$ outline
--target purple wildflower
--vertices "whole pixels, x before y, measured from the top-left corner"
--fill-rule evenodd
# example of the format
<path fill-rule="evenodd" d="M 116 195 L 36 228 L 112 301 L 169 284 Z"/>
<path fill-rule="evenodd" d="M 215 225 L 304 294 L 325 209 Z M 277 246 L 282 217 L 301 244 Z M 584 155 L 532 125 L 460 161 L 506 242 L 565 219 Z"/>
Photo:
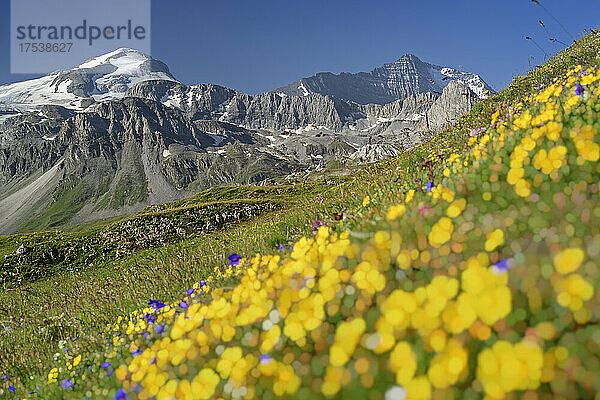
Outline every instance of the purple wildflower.
<path fill-rule="evenodd" d="M 499 261 L 492 266 L 492 271 L 496 274 L 500 274 L 504 273 L 508 271 L 510 267 L 509 263 L 507 259 L 504 259 Z"/>
<path fill-rule="evenodd" d="M 323 222 L 317 219 L 315 219 L 311 228 L 313 232 L 313 234 L 316 234 L 318 230 L 321 226 L 326 226 Z"/>
<path fill-rule="evenodd" d="M 472 137 L 475 137 L 484 132 L 486 129 L 485 127 L 481 127 L 472 130 L 469 135 Z"/>
<path fill-rule="evenodd" d="M 272 360 L 272 358 L 270 355 L 266 354 L 261 354 L 260 358 L 259 359 L 261 364 L 265 365 L 269 364 Z"/>
<path fill-rule="evenodd" d="M 61 381 L 61 386 L 66 389 L 70 388 L 74 385 L 73 384 L 69 379 L 65 379 Z"/>
<path fill-rule="evenodd" d="M 282 244 L 281 244 L 278 246 L 279 250 L 285 250 L 286 246 Z"/>
<path fill-rule="evenodd" d="M 159 324 L 154 327 L 154 332 L 158 334 L 160 334 L 164 331 L 165 325 L 163 324 Z"/>
<path fill-rule="evenodd" d="M 195 289 L 193 288 L 186 290 L 186 295 L 189 296 L 195 292 Z"/>
<path fill-rule="evenodd" d="M 119 388 L 121 389 L 118 389 L 113 398 L 113 400 L 124 400 L 128 399 L 128 397 L 124 389 L 123 388 Z"/>
<path fill-rule="evenodd" d="M 109 362 L 105 362 L 103 363 L 102 363 L 100 367 L 103 369 L 107 369 L 107 368 L 111 367 L 111 364 Z"/>
<path fill-rule="evenodd" d="M 188 309 L 189 307 L 189 306 L 186 301 L 182 301 L 179 303 L 179 307 L 183 309 Z"/>
<path fill-rule="evenodd" d="M 433 188 L 434 186 L 432 181 L 428 181 L 427 186 L 427 191 L 430 192 Z"/>
<path fill-rule="evenodd" d="M 7 375 L 3 374 L 5 375 L 2 375 L 2 379 L 5 380 L 7 379 Z"/>
<path fill-rule="evenodd" d="M 149 323 L 153 323 L 155 319 L 155 318 L 154 314 L 149 313 L 145 313 L 142 318 L 146 320 Z"/>
<path fill-rule="evenodd" d="M 581 96 L 583 94 L 584 90 L 582 86 L 578 83 L 577 83 L 575 87 L 574 92 L 577 96 Z"/>
<path fill-rule="evenodd" d="M 229 256 L 228 257 L 230 266 L 237 266 L 240 264 L 241 260 L 241 256 L 235 253 L 234 253 Z"/>
<path fill-rule="evenodd" d="M 15 393 L 16 390 L 15 390 L 14 386 L 10 385 L 8 386 L 10 387 L 8 387 L 11 392 Z"/>
<path fill-rule="evenodd" d="M 158 310 L 166 306 L 167 305 L 157 300 L 151 299 L 148 301 L 148 305 L 156 310 Z"/>
<path fill-rule="evenodd" d="M 131 353 L 134 358 L 143 353 L 143 350 L 142 350 L 138 348 L 138 349 L 133 350 Z"/>

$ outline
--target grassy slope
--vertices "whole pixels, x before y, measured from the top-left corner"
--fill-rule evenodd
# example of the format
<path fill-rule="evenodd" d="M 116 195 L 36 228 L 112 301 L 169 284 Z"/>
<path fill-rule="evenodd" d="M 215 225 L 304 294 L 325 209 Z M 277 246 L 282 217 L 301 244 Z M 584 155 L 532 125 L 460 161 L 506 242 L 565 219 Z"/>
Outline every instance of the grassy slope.
<path fill-rule="evenodd" d="M 247 187 L 222 187 L 206 190 L 188 199 L 149 207 L 136 215 L 112 219 L 108 219 L 106 224 L 90 224 L 86 227 L 75 228 L 73 232 L 41 232 L 0 237 L 0 258 L 4 261 L 0 266 L 0 283 L 6 288 L 14 288 L 24 283 L 30 283 L 66 269 L 71 270 L 93 267 L 97 268 L 140 250 L 152 248 L 165 242 L 176 242 L 194 235 L 203 234 L 232 221 L 222 221 L 217 218 L 217 214 L 230 213 L 250 208 L 252 215 L 257 215 L 286 204 L 291 205 L 317 195 L 328 187 L 321 181 L 307 185 L 283 186 L 273 188 Z M 232 220 L 238 221 L 249 218 L 248 212 Z M 23 254 L 19 254 L 15 251 L 22 245 L 28 250 Z"/>
<path fill-rule="evenodd" d="M 28 375 L 46 372 L 57 339 L 79 336 L 70 346 L 70 354 L 83 353 L 85 358 L 81 365 L 90 365 L 94 371 L 85 377 L 70 376 L 77 384 L 74 391 L 65 391 L 54 384 L 43 386 L 40 396 L 79 396 L 89 390 L 97 397 L 111 396 L 118 384 L 114 375 L 107 379 L 97 366 L 108 357 L 113 365 L 132 362 L 127 350 L 128 338 L 114 349 L 102 350 L 96 336 L 85 332 L 140 307 L 148 297 L 172 300 L 183 297 L 182 291 L 226 263 L 226 255 L 234 251 L 241 254 L 272 253 L 274 246 L 307 233 L 309 223 L 314 216 L 324 216 L 344 205 L 353 212 L 337 229 L 351 232 L 352 243 L 377 253 L 375 243 L 364 241 L 365 233 L 380 231 L 400 233 L 404 243 L 402 249 L 419 251 L 407 280 L 396 281 L 397 273 L 385 272 L 388 284 L 383 294 L 400 287 L 410 292 L 430 282 L 435 271 L 457 279 L 465 265 L 462 261 L 485 251 L 482 237 L 499 228 L 505 232 L 501 247 L 487 251 L 486 262 L 509 258 L 514 266 L 510 272 L 509 287 L 513 293 L 511 312 L 485 329 L 486 323 L 478 321 L 468 331 L 450 335 L 469 351 L 469 368 L 457 378 L 460 390 L 448 389 L 444 394 L 474 398 L 479 397 L 483 389 L 481 380 L 474 380 L 477 353 L 500 339 L 517 342 L 542 322 L 552 323 L 537 333 L 547 357 L 560 360 L 552 370 L 560 383 L 541 386 L 545 391 L 573 398 L 589 393 L 595 386 L 587 377 L 598 370 L 597 344 L 585 340 L 597 337 L 597 332 L 572 321 L 584 322 L 585 318 L 564 311 L 556 302 L 553 285 L 558 285 L 560 274 L 553 273 L 551 256 L 565 247 L 587 247 L 583 275 L 588 281 L 598 283 L 598 268 L 591 259 L 597 251 L 597 187 L 580 181 L 597 182 L 598 172 L 590 161 L 577 166 L 574 145 L 569 140 L 567 128 L 597 121 L 593 108 L 598 106 L 596 92 L 585 105 L 557 115 L 565 125 L 563 139 L 570 155 L 555 177 L 546 178 L 529 165 L 525 172 L 534 194 L 521 198 L 506 181 L 511 152 L 520 139 L 532 130 L 506 134 L 502 147 L 495 130 L 479 137 L 493 138 L 488 144 L 469 139 L 468 133 L 472 128 L 489 125 L 492 112 L 499 111 L 501 116 L 546 83 L 542 79 L 563 76 L 567 69 L 580 62 L 587 66 L 595 64 L 598 47 L 596 38 L 586 37 L 539 69 L 516 81 L 499 95 L 479 104 L 468 117 L 429 143 L 396 159 L 369 167 L 355 176 L 352 182 L 336 185 L 315 196 L 299 196 L 302 200 L 285 210 L 267 214 L 228 230 L 216 232 L 203 238 L 140 253 L 123 262 L 98 269 L 51 277 L 0 296 L 0 309 L 13 309 L 11 326 L 14 330 L 22 317 L 24 326 L 2 336 L 2 367 L 6 369 L 12 382 L 25 382 Z M 444 150 L 446 161 L 434 165 L 435 180 L 442 179 L 442 170 L 450 165 L 447 155 L 469 149 L 468 156 L 461 157 L 442 184 L 468 202 L 463 214 L 455 219 L 451 246 L 433 246 L 428 235 L 447 209 L 447 202 L 418 194 L 408 205 L 408 213 L 399 221 L 386 221 L 386 211 L 390 205 L 398 203 L 417 178 L 426 179 L 426 172 L 419 166 L 420 162 Z M 283 353 L 308 352 L 309 375 L 303 375 L 300 395 L 310 395 L 311 386 L 319 394 L 322 387 L 309 379 L 345 381 L 344 374 L 355 374 L 361 368 L 352 360 L 345 372 L 330 368 L 323 379 L 326 365 L 321 356 L 311 359 L 313 353 L 328 355 L 315 344 L 294 343 L 288 339 L 273 356 L 284 363 Z M 344 391 L 345 396 L 364 396 L 365 386 L 381 395 L 394 381 L 385 364 L 390 353 L 377 356 L 361 348 L 359 352 L 371 368 Z M 365 317 L 368 331 L 374 330 L 372 316 L 356 314 L 356 301 L 369 302 L 369 295 L 352 293 L 343 298 L 343 306 L 330 313 L 316 336 L 323 335 L 327 349 L 331 344 L 333 330 L 342 318 Z M 426 373 L 431 360 L 430 336 L 415 328 L 407 336 L 417 354 L 417 374 Z M 205 362 L 214 369 L 218 359 L 213 345 L 207 355 L 186 361 L 190 374 Z M 262 378 L 247 385 L 260 391 L 264 397 L 272 390 L 272 378 Z M 167 363 L 163 366 L 171 379 L 189 375 Z M 427 385 L 423 379 L 404 383 L 414 392 Z M 54 365 L 65 367 L 69 353 L 60 352 Z M 559 345 L 570 349 L 572 357 L 563 362 Z M 294 366 L 297 374 L 306 362 L 305 356 Z M 349 257 L 345 265 L 354 271 L 355 257 Z M 575 373 L 567 365 L 581 365 L 584 371 Z M 551 143 L 544 139 L 537 146 L 550 149 Z M 591 300 L 584 308 L 593 310 L 597 300 Z M 69 370 L 59 372 L 59 380 L 69 376 Z M 253 345 L 245 343 L 244 353 L 252 352 Z M 137 345 L 145 348 L 150 343 L 137 340 Z M 531 113 L 539 112 L 539 106 L 530 105 Z M 231 281 L 218 278 L 213 286 Z M 571 97 L 565 93 L 560 99 L 563 104 Z M 394 259 L 390 261 L 393 269 L 401 267 Z M 369 194 L 371 201 L 362 203 L 364 194 Z M 597 323 L 598 316 L 594 314 L 587 317 Z M 237 333 L 249 332 L 247 328 L 238 328 Z M 381 311 L 378 307 L 370 307 L 375 314 Z M 122 384 L 128 388 L 130 376 Z M 41 293 L 52 293 L 48 299 Z M 217 389 L 223 390 L 224 380 Z M 557 228 L 548 234 L 549 227 Z"/>

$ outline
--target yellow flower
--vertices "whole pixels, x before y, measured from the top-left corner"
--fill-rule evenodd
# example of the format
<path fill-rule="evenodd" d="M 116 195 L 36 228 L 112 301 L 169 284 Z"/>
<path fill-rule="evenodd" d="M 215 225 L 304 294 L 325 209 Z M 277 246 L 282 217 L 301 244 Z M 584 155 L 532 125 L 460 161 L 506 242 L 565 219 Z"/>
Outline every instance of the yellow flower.
<path fill-rule="evenodd" d="M 387 219 L 389 222 L 401 217 L 405 213 L 406 209 L 407 208 L 403 205 L 396 205 L 394 206 L 390 206 L 387 211 Z"/>
<path fill-rule="evenodd" d="M 370 198 L 368 195 L 364 197 L 362 204 L 363 207 L 365 207 L 370 204 Z"/>
<path fill-rule="evenodd" d="M 298 303 L 294 309 L 287 317 L 285 321 L 284 334 L 295 342 L 305 336 L 307 331 L 313 330 L 320 326 L 325 315 L 324 312 L 324 299 L 322 294 L 318 293 L 314 293 Z"/>
<path fill-rule="evenodd" d="M 396 382 L 401 385 L 405 385 L 411 381 L 417 368 L 417 356 L 412 349 L 410 344 L 407 342 L 401 341 L 403 342 L 398 342 L 390 354 L 389 365 L 390 370 L 396 374 Z"/>
<path fill-rule="evenodd" d="M 367 294 L 372 295 L 375 293 L 384 289 L 386 283 L 385 276 L 379 272 L 377 268 L 367 261 L 362 261 L 355 269 L 355 271 L 351 278 L 355 285 L 357 287 Z"/>
<path fill-rule="evenodd" d="M 242 359 L 242 349 L 236 346 L 228 348 L 222 353 L 219 361 L 218 361 L 216 369 L 219 373 L 222 378 L 228 378 L 233 368 L 240 359 Z"/>
<path fill-rule="evenodd" d="M 572 312 L 582 308 L 584 302 L 592 298 L 594 291 L 594 287 L 578 274 L 573 274 L 568 276 L 564 279 L 558 282 L 555 288 L 558 293 L 557 300 L 560 305 L 564 307 L 568 307 Z"/>
<path fill-rule="evenodd" d="M 571 133 L 577 152 L 584 160 L 593 162 L 597 161 L 600 157 L 600 146 L 594 142 L 594 138 L 597 133 L 597 131 L 595 127 L 591 125 L 583 126 L 578 133 L 574 131 Z"/>
<path fill-rule="evenodd" d="M 203 368 L 196 376 L 192 381 L 190 389 L 193 394 L 194 398 L 203 399 L 208 399 L 212 397 L 214 393 L 216 388 L 220 381 L 219 376 L 210 368 Z"/>
<path fill-rule="evenodd" d="M 531 194 L 531 190 L 530 188 L 531 186 L 529 182 L 523 179 L 520 179 L 516 182 L 515 187 L 515 191 L 519 196 L 523 197 L 527 197 Z"/>
<path fill-rule="evenodd" d="M 429 243 L 434 247 L 439 247 L 450 239 L 454 228 L 453 224 L 451 219 L 446 217 L 442 217 L 433 225 L 431 231 L 428 236 Z"/>
<path fill-rule="evenodd" d="M 464 209 L 466 205 L 466 199 L 462 198 L 464 199 L 458 199 L 452 202 L 448 207 L 446 214 L 449 218 L 454 218 L 460 215 Z"/>
<path fill-rule="evenodd" d="M 81 361 L 82 357 L 83 356 L 79 355 L 77 356 L 73 359 L 73 363 L 72 364 L 74 367 L 78 365 Z"/>
<path fill-rule="evenodd" d="M 431 385 L 429 381 L 426 376 L 422 375 L 416 377 L 406 384 L 405 387 L 407 394 L 406 400 L 426 400 L 431 399 Z"/>
<path fill-rule="evenodd" d="M 300 378 L 295 374 L 294 370 L 291 366 L 287 365 L 280 364 L 275 375 L 273 386 L 273 393 L 277 396 L 291 395 L 295 393 L 300 386 L 301 382 Z"/>
<path fill-rule="evenodd" d="M 583 261 L 584 257 L 584 253 L 582 249 L 578 248 L 568 248 L 555 255 L 554 260 L 554 265 L 556 270 L 561 274 L 565 275 L 571 273 L 575 271 L 579 268 Z"/>
<path fill-rule="evenodd" d="M 432 385 L 437 388 L 445 388 L 449 387 L 457 382 L 460 374 L 463 372 L 468 365 L 468 354 L 462 347 L 461 343 L 453 339 L 449 341 L 443 353 L 437 355 L 430 361 L 430 365 L 427 374 Z"/>
<path fill-rule="evenodd" d="M 326 372 L 323 383 L 321 387 L 321 390 L 324 395 L 328 397 L 334 396 L 341 388 L 341 382 L 345 372 L 345 368 L 340 367 L 327 366 Z"/>
<path fill-rule="evenodd" d="M 496 248 L 504 243 L 504 234 L 502 230 L 498 229 L 497 229 L 487 235 L 485 245 L 485 250 L 489 252 L 493 251 Z"/>
<path fill-rule="evenodd" d="M 58 369 L 56 368 L 52 368 L 49 373 L 47 377 L 48 383 L 55 383 L 58 376 Z"/>
<path fill-rule="evenodd" d="M 534 156 L 533 163 L 534 167 L 539 170 L 546 174 L 549 174 L 554 171 L 559 169 L 563 165 L 563 161 L 567 152 L 567 148 L 564 146 L 555 146 L 548 152 L 542 149 Z"/>
<path fill-rule="evenodd" d="M 546 126 L 546 135 L 550 141 L 557 141 L 559 138 L 562 131 L 562 124 L 557 123 L 553 121 L 550 121 Z"/>
<path fill-rule="evenodd" d="M 345 365 L 353 354 L 356 346 L 360 338 L 366 327 L 365 321 L 361 318 L 356 318 L 351 321 L 339 324 L 336 330 L 334 343 L 329 352 L 331 365 L 338 367 Z"/>
<path fill-rule="evenodd" d="M 487 395 L 494 399 L 503 399 L 507 393 L 517 390 L 535 389 L 539 387 L 542 373 L 543 355 L 541 348 L 537 344 L 527 341 L 523 341 L 514 345 L 505 341 L 498 341 L 491 348 L 487 348 L 480 352 L 477 359 L 477 377 L 482 383 Z"/>

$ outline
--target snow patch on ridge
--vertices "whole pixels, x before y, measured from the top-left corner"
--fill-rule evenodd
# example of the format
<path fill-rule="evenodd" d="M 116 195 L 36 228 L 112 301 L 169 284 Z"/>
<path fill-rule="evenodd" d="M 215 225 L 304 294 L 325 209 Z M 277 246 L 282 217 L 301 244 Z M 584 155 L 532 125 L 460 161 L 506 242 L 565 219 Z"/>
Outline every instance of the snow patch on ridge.
<path fill-rule="evenodd" d="M 303 82 L 300 82 L 300 86 L 299 84 L 298 89 L 303 91 L 303 96 L 307 96 L 309 95 L 309 91 L 307 89 L 304 85 Z"/>

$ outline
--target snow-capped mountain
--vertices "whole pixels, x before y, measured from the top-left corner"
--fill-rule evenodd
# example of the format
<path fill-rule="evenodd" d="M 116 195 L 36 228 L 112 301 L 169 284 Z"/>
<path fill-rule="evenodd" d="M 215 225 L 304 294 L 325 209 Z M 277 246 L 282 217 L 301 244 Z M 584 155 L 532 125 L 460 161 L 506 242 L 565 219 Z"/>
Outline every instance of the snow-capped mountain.
<path fill-rule="evenodd" d="M 165 64 L 135 50 L 120 49 L 87 61 L 73 69 L 51 73 L 41 78 L 0 86 L 0 235 L 21 230 L 50 228 L 135 212 L 149 205 L 180 199 L 212 186 L 298 180 L 308 171 L 323 168 L 331 161 L 346 163 L 369 162 L 393 156 L 426 140 L 469 111 L 488 87 L 478 76 L 424 63 L 410 55 L 368 73 L 352 74 L 320 74 L 289 86 L 289 90 L 250 95 L 214 84 L 185 85 L 173 78 Z M 61 204 L 63 213 L 55 213 L 56 204 Z M 38 226 L 39 221 L 48 221 L 46 226 Z"/>
<path fill-rule="evenodd" d="M 286 86 L 273 90 L 274 93 L 285 95 L 307 96 L 311 93 L 319 93 L 323 95 L 329 95 L 363 104 L 385 104 L 421 93 L 431 92 L 439 95 L 451 80 L 460 80 L 481 98 L 488 97 L 486 91 L 493 92 L 492 88 L 478 75 L 451 68 L 439 66 L 425 62 L 411 54 L 405 54 L 395 62 L 386 64 L 369 72 L 347 73 L 334 74 L 329 72 L 322 72 L 307 78 L 303 78 Z"/>
<path fill-rule="evenodd" d="M 83 110 L 93 103 L 108 100 L 122 98 L 127 90 L 135 84 L 148 80 L 159 80 L 176 81 L 170 73 L 166 65 L 137 50 L 121 48 L 112 52 L 93 58 L 70 70 L 57 71 L 36 79 L 0 86 L 0 110 L 23 111 L 33 111 L 41 109 L 43 105 L 58 105 L 75 110 Z"/>

